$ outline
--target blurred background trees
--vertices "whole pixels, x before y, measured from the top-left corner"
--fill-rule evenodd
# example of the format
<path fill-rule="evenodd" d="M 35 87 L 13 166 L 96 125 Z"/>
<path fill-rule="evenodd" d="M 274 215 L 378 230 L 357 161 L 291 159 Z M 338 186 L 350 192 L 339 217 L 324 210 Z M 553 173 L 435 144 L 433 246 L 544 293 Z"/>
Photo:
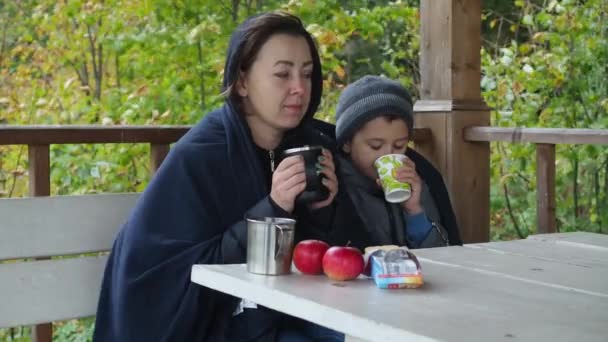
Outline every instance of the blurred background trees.
<path fill-rule="evenodd" d="M 418 58 L 418 1 L 356 0 L 297 1 L 251 0 L 216 1 L 212 0 L 84 1 L 19 0 L 0 2 L 0 124 L 194 124 L 207 111 L 221 104 L 220 88 L 227 40 L 234 27 L 248 16 L 265 10 L 282 9 L 300 16 L 317 39 L 322 56 L 325 80 L 323 103 L 317 117 L 331 122 L 337 97 L 344 85 L 368 73 L 400 79 L 417 98 L 419 81 Z M 503 126 L 604 128 L 608 126 L 608 70 L 608 1 L 539 0 L 509 1 L 487 0 L 483 18 L 482 83 L 483 96 L 492 108 L 493 125 Z M 69 145 L 52 147 L 52 190 L 55 194 L 142 190 L 148 180 L 146 147 L 142 145 L 113 145 L 103 146 Z M 558 191 L 561 199 L 558 211 L 559 227 L 600 231 L 607 221 L 608 158 L 605 149 L 591 146 L 577 147 L 560 146 L 558 153 Z M 492 172 L 492 224 L 495 239 L 525 236 L 534 229 L 534 175 L 533 146 L 495 143 L 493 147 Z M 0 147 L 0 197 L 23 196 L 26 192 L 25 147 Z M 504 212 L 507 197 L 511 202 L 512 213 Z"/>

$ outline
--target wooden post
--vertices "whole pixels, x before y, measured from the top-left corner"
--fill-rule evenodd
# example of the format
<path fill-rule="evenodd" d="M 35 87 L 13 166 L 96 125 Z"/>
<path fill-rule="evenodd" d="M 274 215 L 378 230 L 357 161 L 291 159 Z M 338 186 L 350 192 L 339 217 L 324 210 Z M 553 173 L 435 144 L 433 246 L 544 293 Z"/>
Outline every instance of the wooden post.
<path fill-rule="evenodd" d="M 537 163 L 536 170 L 537 194 L 537 233 L 554 233 L 557 231 L 556 226 L 556 218 L 555 214 L 556 210 L 555 193 L 555 145 L 551 144 L 536 144 L 536 159 Z"/>
<path fill-rule="evenodd" d="M 50 196 L 50 168 L 49 149 L 49 145 L 28 145 L 29 169 L 29 195 L 33 197 L 36 196 Z"/>
<path fill-rule="evenodd" d="M 490 151 L 488 142 L 466 142 L 463 138 L 463 129 L 472 126 L 489 126 L 490 122 L 489 110 L 481 97 L 480 86 L 481 10 L 481 0 L 421 0 L 420 8 L 421 24 L 421 51 L 419 60 L 421 77 L 421 99 L 415 103 L 415 126 L 421 128 L 431 128 L 433 135 L 431 143 L 421 145 L 418 150 L 434 163 L 442 173 L 449 191 L 458 222 L 463 242 L 468 243 L 489 241 L 489 159 Z"/>
<path fill-rule="evenodd" d="M 49 145 L 28 145 L 29 171 L 29 195 L 33 197 L 44 196 L 50 196 L 50 168 Z M 33 342 L 52 342 L 52 323 L 46 323 L 33 326 L 32 327 L 31 337 Z"/>
<path fill-rule="evenodd" d="M 152 173 L 156 172 L 165 158 L 169 152 L 170 148 L 170 144 L 156 144 L 152 143 L 150 146 L 150 169 Z"/>

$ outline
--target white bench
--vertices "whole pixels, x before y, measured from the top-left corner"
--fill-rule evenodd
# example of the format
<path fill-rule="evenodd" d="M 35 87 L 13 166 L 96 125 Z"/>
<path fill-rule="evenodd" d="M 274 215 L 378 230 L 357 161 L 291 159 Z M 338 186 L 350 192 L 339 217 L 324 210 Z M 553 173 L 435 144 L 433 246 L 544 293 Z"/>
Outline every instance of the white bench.
<path fill-rule="evenodd" d="M 41 197 L 0 200 L 0 324 L 0 328 L 28 325 L 86 317 L 95 315 L 101 282 L 108 254 L 95 253 L 109 250 L 117 232 L 126 220 L 140 194 L 102 194 L 95 195 Z M 34 260 L 45 257 L 54 257 L 46 260 Z M 69 255 L 73 257 L 56 258 Z"/>

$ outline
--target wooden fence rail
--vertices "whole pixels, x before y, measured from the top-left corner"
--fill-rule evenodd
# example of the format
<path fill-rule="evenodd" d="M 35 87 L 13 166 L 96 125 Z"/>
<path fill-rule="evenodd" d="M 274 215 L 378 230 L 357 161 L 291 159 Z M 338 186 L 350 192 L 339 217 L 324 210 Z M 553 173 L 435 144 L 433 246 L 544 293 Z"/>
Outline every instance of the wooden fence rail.
<path fill-rule="evenodd" d="M 155 171 L 160 165 L 169 151 L 170 144 L 175 142 L 189 130 L 191 126 L 100 126 L 96 125 L 80 126 L 64 126 L 60 125 L 42 126 L 22 126 L 0 125 L 0 145 L 27 145 L 29 153 L 30 196 L 46 196 L 50 195 L 49 145 L 54 144 L 92 144 L 115 143 L 150 143 L 150 158 L 151 170 Z M 415 129 L 414 136 L 414 142 L 420 144 L 431 139 L 431 130 L 426 129 Z"/>
<path fill-rule="evenodd" d="M 537 186 L 537 233 L 553 233 L 557 231 L 556 216 L 555 177 L 555 144 L 583 144 L 608 145 L 608 130 L 592 129 L 535 128 L 478 127 L 471 127 L 464 130 L 464 140 L 471 142 L 496 142 L 500 141 L 512 143 L 536 143 L 536 158 L 537 166 L 536 170 Z"/>
<path fill-rule="evenodd" d="M 50 196 L 50 159 L 49 152 L 51 144 L 84 144 L 107 143 L 150 143 L 150 161 L 152 173 L 158 168 L 169 151 L 170 143 L 175 142 L 189 130 L 190 126 L 20 126 L 0 125 L 0 145 L 28 145 L 29 196 Z M 32 326 L 32 340 L 38 342 L 52 341 L 52 323 Z"/>

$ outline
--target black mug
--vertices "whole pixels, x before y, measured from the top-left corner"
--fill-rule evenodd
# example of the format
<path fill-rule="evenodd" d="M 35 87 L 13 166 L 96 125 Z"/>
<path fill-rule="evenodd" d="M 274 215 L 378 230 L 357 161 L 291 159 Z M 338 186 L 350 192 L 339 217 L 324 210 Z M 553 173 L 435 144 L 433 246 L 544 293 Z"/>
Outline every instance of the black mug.
<path fill-rule="evenodd" d="M 322 201 L 329 197 L 329 191 L 322 181 L 325 177 L 322 173 L 317 173 L 316 165 L 319 161 L 318 159 L 322 154 L 323 146 L 310 146 L 306 145 L 301 147 L 288 149 L 282 152 L 282 159 L 296 155 L 300 155 L 303 157 L 305 165 L 306 183 L 306 187 L 304 191 L 296 197 L 296 203 L 301 204 Z"/>

